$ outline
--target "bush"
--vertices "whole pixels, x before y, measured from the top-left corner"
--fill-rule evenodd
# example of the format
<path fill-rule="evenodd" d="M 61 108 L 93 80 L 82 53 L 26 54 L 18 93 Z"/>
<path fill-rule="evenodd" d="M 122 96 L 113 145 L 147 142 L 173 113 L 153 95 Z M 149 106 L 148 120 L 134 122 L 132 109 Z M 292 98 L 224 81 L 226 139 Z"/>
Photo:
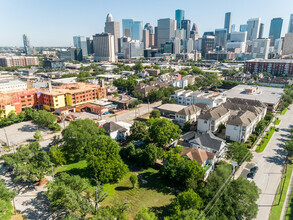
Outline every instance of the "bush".
<path fill-rule="evenodd" d="M 138 179 L 138 177 L 134 174 L 133 173 L 130 177 L 130 180 L 133 186 L 133 189 L 137 183 Z"/>

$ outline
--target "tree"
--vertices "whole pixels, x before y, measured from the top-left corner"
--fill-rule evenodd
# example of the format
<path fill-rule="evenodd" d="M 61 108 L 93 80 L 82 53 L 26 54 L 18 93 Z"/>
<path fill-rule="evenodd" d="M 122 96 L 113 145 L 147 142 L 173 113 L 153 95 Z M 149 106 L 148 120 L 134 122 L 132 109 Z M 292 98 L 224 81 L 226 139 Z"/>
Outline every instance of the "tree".
<path fill-rule="evenodd" d="M 168 144 L 175 140 L 180 138 L 180 136 L 181 130 L 180 130 L 178 125 L 176 125 L 171 121 L 167 119 L 163 118 L 162 119 L 158 118 L 152 118 L 147 121 L 147 122 L 150 126 L 149 127 L 149 133 L 150 139 L 160 147 L 164 147 Z"/>
<path fill-rule="evenodd" d="M 133 186 L 133 188 L 136 186 L 138 179 L 137 175 L 133 174 L 132 174 L 129 179 L 130 179 L 131 182 Z"/>
<path fill-rule="evenodd" d="M 92 213 L 94 209 L 91 203 L 89 189 L 88 191 L 89 184 L 87 180 L 83 179 L 79 176 L 71 176 L 66 173 L 62 173 L 56 178 L 55 178 L 54 182 L 49 182 L 48 185 L 47 197 L 50 202 L 50 207 L 55 210 L 60 211 L 60 213 L 66 213 L 66 215 L 73 213 L 79 218 L 84 218 L 88 214 Z"/>
<path fill-rule="evenodd" d="M 261 134 L 261 133 L 265 128 L 267 126 L 267 122 L 265 120 L 261 120 L 257 125 L 255 128 L 255 133 L 257 136 Z"/>
<path fill-rule="evenodd" d="M 37 130 L 34 135 L 34 138 L 37 140 L 35 141 L 39 141 L 43 138 L 42 137 L 40 130 Z"/>
<path fill-rule="evenodd" d="M 204 73 L 204 71 L 203 71 L 197 67 L 195 66 L 192 67 L 192 72 L 197 75 L 203 75 Z"/>
<path fill-rule="evenodd" d="M 161 115 L 159 110 L 155 109 L 150 113 L 150 118 L 160 118 Z"/>
<path fill-rule="evenodd" d="M 62 152 L 64 152 L 65 157 L 68 162 L 76 162 L 82 160 L 80 159 L 84 159 L 87 153 L 95 140 L 99 138 L 100 135 L 106 134 L 106 133 L 103 128 L 101 128 L 93 121 L 89 119 L 83 119 L 85 120 L 80 120 L 72 121 L 62 132 L 62 133 L 64 144 L 62 147 Z"/>
<path fill-rule="evenodd" d="M 264 120 L 265 119 L 267 121 L 271 121 L 274 117 L 275 116 L 271 113 L 270 112 L 266 113 Z"/>
<path fill-rule="evenodd" d="M 285 148 L 288 152 L 292 153 L 293 151 L 293 139 L 290 140 L 285 143 Z"/>
<path fill-rule="evenodd" d="M 187 132 L 190 131 L 191 127 L 191 122 L 190 121 L 186 121 L 184 124 L 183 129 L 183 131 Z"/>
<path fill-rule="evenodd" d="M 105 135 L 100 135 L 98 139 L 94 140 L 91 145 L 86 157 L 88 168 L 102 183 L 116 182 L 117 180 L 121 178 L 129 171 L 127 165 L 124 164 L 119 154 L 120 148 L 117 142 L 109 137 Z"/>
<path fill-rule="evenodd" d="M 142 63 L 140 62 L 136 62 L 136 63 L 133 67 L 133 71 L 134 69 L 136 73 L 138 73 L 142 71 L 144 69 Z"/>
<path fill-rule="evenodd" d="M 50 147 L 49 153 L 50 161 L 56 165 L 61 165 L 66 164 L 66 159 L 63 152 L 62 152 L 61 148 L 56 145 L 54 145 Z"/>
<path fill-rule="evenodd" d="M 234 142 L 228 145 L 227 154 L 227 159 L 231 159 L 237 162 L 239 165 L 243 163 L 242 162 L 246 161 L 249 162 L 253 157 L 252 153 L 251 152 L 244 143 L 240 143 Z"/>
<path fill-rule="evenodd" d="M 194 192 L 194 190 L 193 189 L 189 189 L 188 191 L 183 192 L 178 195 L 176 199 L 173 200 L 172 205 L 172 209 L 174 214 L 180 214 L 182 210 L 187 210 L 191 209 L 196 210 L 200 210 L 202 206 L 202 200 L 198 194 Z"/>
<path fill-rule="evenodd" d="M 18 148 L 16 153 L 3 155 L 4 163 L 9 166 L 13 167 L 13 172 L 16 176 L 15 180 L 32 181 L 37 181 L 41 180 L 48 171 L 50 167 L 50 160 L 48 154 L 43 150 L 41 148 L 38 142 L 34 142 L 30 144 L 19 148 Z"/>
<path fill-rule="evenodd" d="M 177 214 L 175 214 L 169 217 L 163 219 L 166 220 L 192 220 L 196 219 L 201 220 L 207 220 L 207 219 L 202 211 L 199 211 L 195 209 L 187 209 L 189 210 L 184 210 L 181 212 Z"/>
<path fill-rule="evenodd" d="M 141 154 L 143 154 L 142 158 L 141 158 L 144 165 L 144 166 L 148 167 L 150 166 L 154 166 L 158 157 L 158 150 L 156 146 L 152 144 L 148 144 L 145 148 L 144 150 L 143 148 L 143 153 Z"/>
<path fill-rule="evenodd" d="M 96 182 L 95 193 L 95 201 L 94 199 L 95 205 L 95 213 L 96 215 L 99 207 L 99 203 L 100 203 L 106 199 L 108 195 L 105 191 L 104 193 L 104 186 L 100 184 L 97 177 L 93 180 Z"/>
<path fill-rule="evenodd" d="M 137 140 L 144 141 L 148 139 L 148 131 L 146 123 L 137 121 L 134 121 L 134 124 L 131 126 L 130 131 L 131 134 L 130 137 L 132 140 Z"/>
<path fill-rule="evenodd" d="M 10 219 L 13 213 L 12 210 L 13 208 L 11 204 L 12 199 L 16 196 L 16 191 L 12 191 L 6 188 L 4 180 L 0 179 L 0 219 Z"/>
<path fill-rule="evenodd" d="M 151 102 L 155 102 L 161 100 L 162 100 L 162 99 L 164 96 L 163 92 L 159 90 L 151 90 L 148 94 L 149 101 Z"/>
<path fill-rule="evenodd" d="M 148 210 L 150 209 L 144 208 L 143 209 L 142 208 L 136 216 L 135 216 L 134 220 L 156 220 L 158 219 L 155 214 L 156 213 L 154 213 L 150 211 Z"/>

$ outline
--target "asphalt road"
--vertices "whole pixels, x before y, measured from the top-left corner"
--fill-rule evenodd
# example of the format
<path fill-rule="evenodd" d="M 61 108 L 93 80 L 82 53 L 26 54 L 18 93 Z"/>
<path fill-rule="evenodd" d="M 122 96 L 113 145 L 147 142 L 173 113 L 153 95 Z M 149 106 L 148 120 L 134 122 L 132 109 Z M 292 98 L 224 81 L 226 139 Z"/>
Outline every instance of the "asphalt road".
<path fill-rule="evenodd" d="M 254 163 L 260 168 L 255 176 L 254 180 L 256 184 L 260 189 L 261 193 L 257 203 L 259 207 L 259 211 L 256 220 L 264 220 L 269 219 L 270 212 L 281 178 L 282 174 L 281 174 L 284 162 L 286 157 L 286 153 L 284 149 L 284 143 L 287 139 L 290 131 L 290 129 L 293 124 L 293 109 L 288 110 L 286 114 L 278 116 L 281 121 L 279 125 L 280 130 L 277 132 L 275 132 L 267 146 L 263 152 L 259 153 L 253 152 L 254 157 L 252 163 Z"/>

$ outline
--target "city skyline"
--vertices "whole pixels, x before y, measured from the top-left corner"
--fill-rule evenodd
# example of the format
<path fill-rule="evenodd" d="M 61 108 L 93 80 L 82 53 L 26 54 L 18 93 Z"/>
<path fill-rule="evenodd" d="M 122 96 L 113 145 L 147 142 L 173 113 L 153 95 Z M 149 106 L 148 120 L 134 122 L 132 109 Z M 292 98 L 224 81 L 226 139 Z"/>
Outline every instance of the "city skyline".
<path fill-rule="evenodd" d="M 268 37 L 271 18 L 280 17 L 284 20 L 281 37 L 283 37 L 288 30 L 289 18 L 293 11 L 286 7 L 290 4 L 290 0 L 282 0 L 284 7 L 277 11 L 273 9 L 280 8 L 280 4 L 271 0 L 255 2 L 248 0 L 245 5 L 239 7 L 239 3 L 229 0 L 225 2 L 227 4 L 214 3 L 216 7 L 210 7 L 210 3 L 199 3 L 189 0 L 179 2 L 171 0 L 167 4 L 163 2 L 157 2 L 150 0 L 148 5 L 144 5 L 134 0 L 130 0 L 124 5 L 115 0 L 110 3 L 104 1 L 103 3 L 90 0 L 86 2 L 65 0 L 61 2 L 55 0 L 48 2 L 44 2 L 40 3 L 34 0 L 24 2 L 13 0 L 2 3 L 3 12 L 0 17 L 3 22 L 1 26 L 0 46 L 23 46 L 22 41 L 22 34 L 30 36 L 31 46 L 73 46 L 72 36 L 91 36 L 104 31 L 105 19 L 109 12 L 113 15 L 114 21 L 118 21 L 122 31 L 122 19 L 126 19 L 131 18 L 135 20 L 143 22 L 143 27 L 146 23 L 150 23 L 153 27 L 157 26 L 157 20 L 164 18 L 168 18 L 175 19 L 175 9 L 181 9 L 185 11 L 185 19 L 191 20 L 191 24 L 196 23 L 201 36 L 205 31 L 214 31 L 223 27 L 226 12 L 232 12 L 232 18 L 231 24 L 236 24 L 236 30 L 239 30 L 239 26 L 246 23 L 249 18 L 261 18 L 261 23 L 265 23 L 264 37 Z M 259 5 L 271 5 L 265 10 L 259 10 Z M 23 11 L 29 12 L 31 13 L 23 13 Z M 160 9 L 164 6 L 164 10 Z"/>

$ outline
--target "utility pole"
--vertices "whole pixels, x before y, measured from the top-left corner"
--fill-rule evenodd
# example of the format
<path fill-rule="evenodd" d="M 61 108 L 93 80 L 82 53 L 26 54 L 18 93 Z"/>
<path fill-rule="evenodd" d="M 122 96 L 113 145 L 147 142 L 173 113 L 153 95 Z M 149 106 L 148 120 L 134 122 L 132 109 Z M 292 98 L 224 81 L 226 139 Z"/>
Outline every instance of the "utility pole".
<path fill-rule="evenodd" d="M 9 148 L 10 143 L 9 145 L 9 142 L 8 137 L 4 126 L 3 130 L 4 128 L 4 131 L 6 138 L 7 143 L 6 143 Z"/>
<path fill-rule="evenodd" d="M 148 114 L 150 111 L 149 107 L 150 109 L 150 103 L 148 98 Z"/>

